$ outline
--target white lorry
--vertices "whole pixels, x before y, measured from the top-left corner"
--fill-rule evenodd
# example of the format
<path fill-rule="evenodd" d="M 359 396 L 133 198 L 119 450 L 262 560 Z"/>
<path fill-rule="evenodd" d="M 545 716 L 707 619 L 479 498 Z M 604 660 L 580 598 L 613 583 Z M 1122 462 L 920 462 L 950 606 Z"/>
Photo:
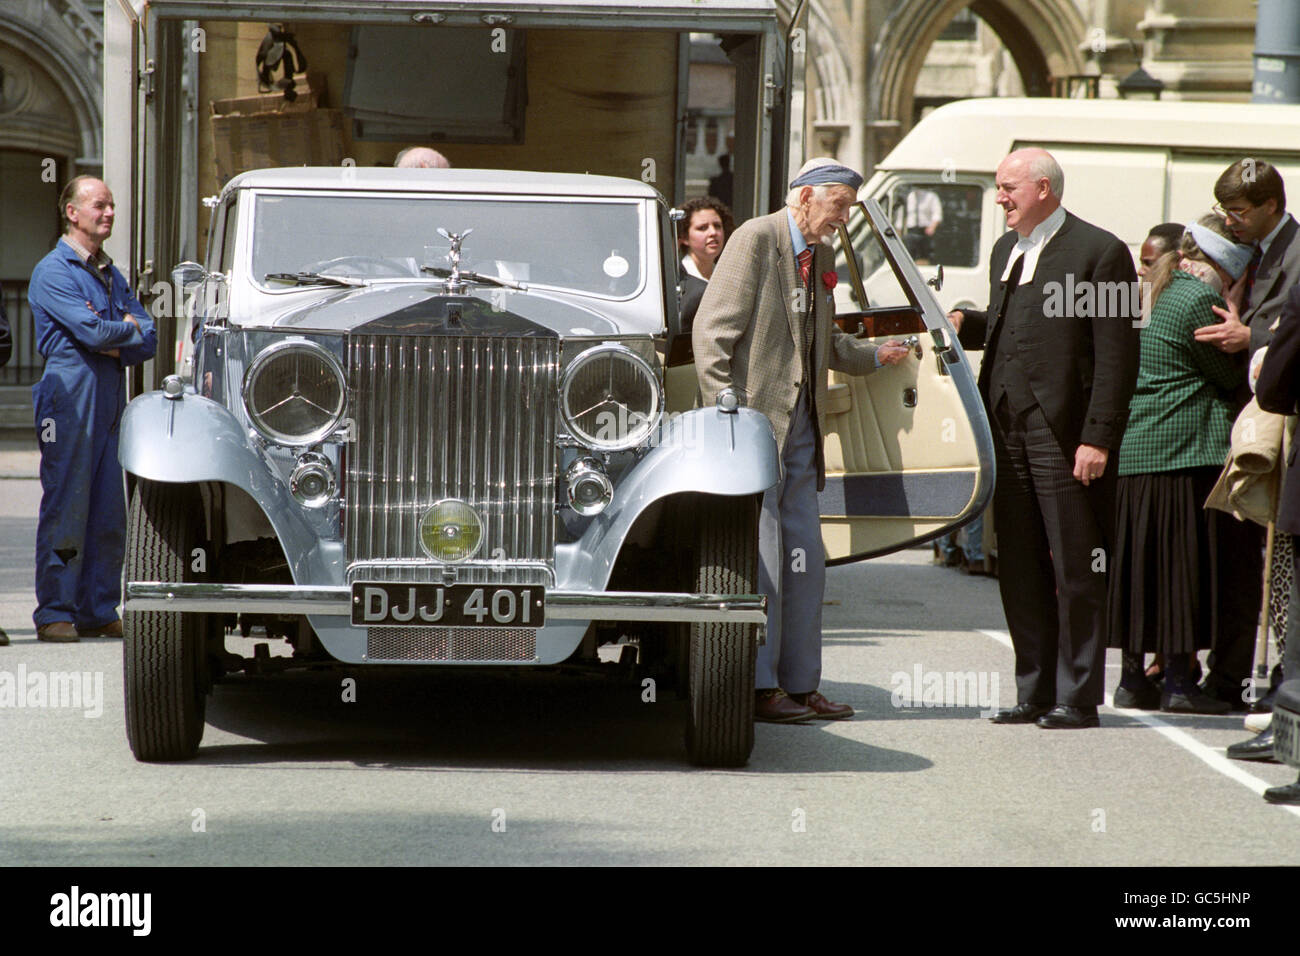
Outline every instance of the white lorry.
<path fill-rule="evenodd" d="M 938 197 L 943 221 L 913 254 L 927 276 L 931 266 L 943 266 L 943 282 L 936 295 L 944 309 L 986 306 L 989 291 L 987 269 L 992 246 L 1005 230 L 1005 216 L 995 202 L 994 178 L 998 163 L 1013 149 L 1032 146 L 1049 149 L 1065 169 L 1065 207 L 1076 215 L 1116 234 L 1136 252 L 1151 227 L 1169 221 L 1187 223 L 1211 209 L 1214 181 L 1228 165 L 1246 156 L 1273 162 L 1300 198 L 1300 106 L 1195 102 L 1151 102 L 1041 98 L 966 99 L 940 107 L 922 119 L 882 161 L 859 194 L 879 201 L 906 239 L 910 200 L 913 214 L 926 191 Z M 893 283 L 874 263 L 864 263 L 868 297 L 879 283 Z M 845 291 L 840 308 L 851 307 Z"/>

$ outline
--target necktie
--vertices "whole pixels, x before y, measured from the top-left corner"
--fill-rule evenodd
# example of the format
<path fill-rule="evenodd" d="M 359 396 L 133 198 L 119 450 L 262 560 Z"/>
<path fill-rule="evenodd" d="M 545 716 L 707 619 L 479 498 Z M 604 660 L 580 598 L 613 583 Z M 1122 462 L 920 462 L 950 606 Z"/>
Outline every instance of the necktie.
<path fill-rule="evenodd" d="M 797 255 L 801 281 L 806 288 L 808 284 L 813 254 L 811 248 L 806 248 Z"/>
<path fill-rule="evenodd" d="M 1263 251 L 1261 246 L 1256 244 L 1247 271 L 1247 281 L 1245 299 L 1243 306 L 1243 311 L 1249 307 L 1250 299 L 1258 268 L 1263 256 Z"/>

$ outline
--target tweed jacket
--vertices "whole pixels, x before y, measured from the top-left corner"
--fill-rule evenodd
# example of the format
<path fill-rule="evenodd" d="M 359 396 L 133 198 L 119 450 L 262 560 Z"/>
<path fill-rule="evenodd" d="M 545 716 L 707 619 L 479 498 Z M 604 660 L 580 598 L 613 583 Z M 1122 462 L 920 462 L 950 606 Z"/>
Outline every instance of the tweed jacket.
<path fill-rule="evenodd" d="M 862 376 L 876 370 L 875 347 L 840 330 L 834 324 L 834 298 L 821 277 L 834 269 L 834 253 L 825 243 L 814 243 L 811 269 L 813 305 L 812 327 L 814 368 L 805 370 L 808 343 L 804 341 L 803 294 L 785 208 L 775 213 L 746 221 L 728 240 L 705 291 L 691 333 L 702 402 L 707 407 L 713 404 L 719 391 L 732 386 L 742 404 L 760 411 L 768 417 L 782 453 L 802 381 L 811 374 L 818 436 L 824 435 L 828 368 Z M 818 490 L 824 488 L 825 470 L 818 441 Z"/>

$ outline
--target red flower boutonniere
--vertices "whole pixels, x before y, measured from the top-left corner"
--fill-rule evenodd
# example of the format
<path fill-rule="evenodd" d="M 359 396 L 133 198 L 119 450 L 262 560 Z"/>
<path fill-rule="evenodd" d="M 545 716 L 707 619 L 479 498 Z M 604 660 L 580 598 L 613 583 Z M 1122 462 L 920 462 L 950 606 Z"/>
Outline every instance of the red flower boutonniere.
<path fill-rule="evenodd" d="M 828 290 L 832 290 L 836 287 L 838 279 L 837 273 L 833 271 L 823 272 L 821 277 L 823 284 Z"/>

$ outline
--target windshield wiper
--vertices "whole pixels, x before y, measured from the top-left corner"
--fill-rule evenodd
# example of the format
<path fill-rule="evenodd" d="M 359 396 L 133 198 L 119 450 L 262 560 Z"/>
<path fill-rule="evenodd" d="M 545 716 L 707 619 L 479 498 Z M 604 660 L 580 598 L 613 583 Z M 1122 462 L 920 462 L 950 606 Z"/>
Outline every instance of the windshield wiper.
<path fill-rule="evenodd" d="M 494 285 L 519 291 L 528 291 L 528 285 L 517 281 L 461 269 L 458 274 L 460 280 Z M 450 278 L 451 270 L 441 267 L 422 265 L 420 270 L 442 278 Z"/>
<path fill-rule="evenodd" d="M 358 278 L 330 275 L 312 272 L 299 272 L 295 273 L 269 273 L 265 275 L 265 279 L 290 282 L 296 285 L 335 285 L 347 287 L 364 287 L 368 285 L 366 281 Z"/>

